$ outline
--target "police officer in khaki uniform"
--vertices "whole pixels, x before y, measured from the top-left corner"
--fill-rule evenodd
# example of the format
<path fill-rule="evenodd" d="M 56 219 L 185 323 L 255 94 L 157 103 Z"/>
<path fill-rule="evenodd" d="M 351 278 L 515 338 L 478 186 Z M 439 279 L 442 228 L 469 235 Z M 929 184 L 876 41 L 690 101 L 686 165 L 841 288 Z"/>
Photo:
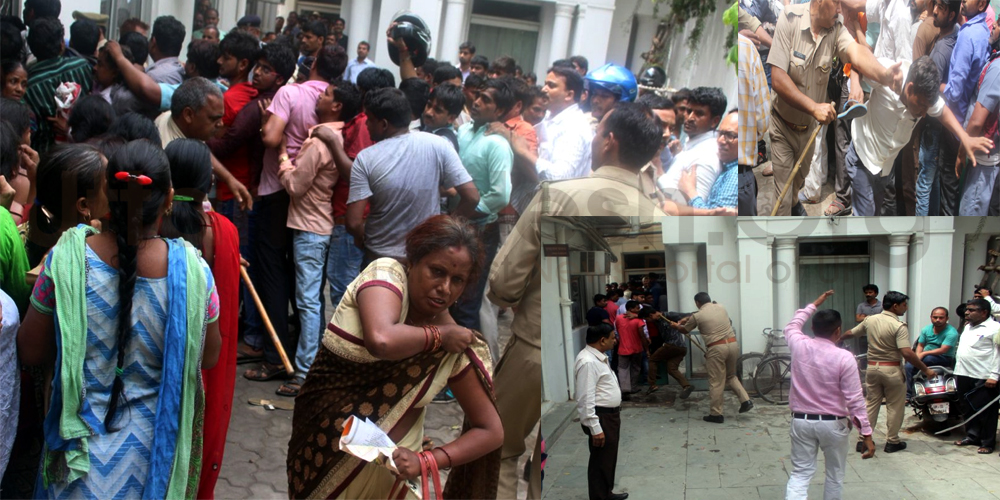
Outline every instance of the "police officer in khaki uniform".
<path fill-rule="evenodd" d="M 703 417 L 704 422 L 723 423 L 723 400 L 724 388 L 727 383 L 741 403 L 739 414 L 748 411 L 754 406 L 736 374 L 736 366 L 740 351 L 730 317 L 724 307 L 712 301 L 707 292 L 699 292 L 694 299 L 699 310 L 692 315 L 677 322 L 667 321 L 672 327 L 687 333 L 697 329 L 704 339 L 707 345 L 705 360 L 709 378 L 709 391 L 711 403 L 710 415 Z"/>
<path fill-rule="evenodd" d="M 788 180 L 799 156 L 806 148 L 805 158 L 812 158 L 814 145 L 807 143 L 815 126 L 832 122 L 836 117 L 836 110 L 827 100 L 827 86 L 835 55 L 842 61 L 851 63 L 854 69 L 866 77 L 879 82 L 899 92 L 904 76 L 898 63 L 889 68 L 882 67 L 868 49 L 856 43 L 839 20 L 839 0 L 814 0 L 808 3 L 787 6 L 779 17 L 772 46 L 767 63 L 772 66 L 772 84 L 777 97 L 773 107 L 770 134 L 776 198 Z M 809 171 L 809 161 L 804 161 L 785 197 L 781 200 L 777 215 L 806 215 L 798 201 L 798 194 Z"/>
<path fill-rule="evenodd" d="M 930 378 L 937 375 L 926 366 L 912 350 L 907 325 L 898 318 L 908 310 L 908 297 L 900 292 L 890 291 L 884 295 L 882 312 L 865 318 L 862 323 L 847 332 L 844 336 L 868 335 L 868 366 L 865 383 L 867 391 L 866 400 L 868 418 L 873 428 L 876 424 L 882 400 L 885 398 L 887 409 L 887 441 L 884 450 L 887 454 L 905 449 L 907 444 L 898 438 L 904 415 L 906 389 L 904 372 L 900 366 L 903 358 Z M 863 448 L 863 442 L 860 435 L 856 451 L 861 452 Z"/>

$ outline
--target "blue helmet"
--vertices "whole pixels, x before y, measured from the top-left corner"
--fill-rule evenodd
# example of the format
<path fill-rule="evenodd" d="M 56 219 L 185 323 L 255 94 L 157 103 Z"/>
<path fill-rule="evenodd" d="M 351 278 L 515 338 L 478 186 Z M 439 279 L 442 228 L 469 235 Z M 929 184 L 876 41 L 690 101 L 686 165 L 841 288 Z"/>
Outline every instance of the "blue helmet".
<path fill-rule="evenodd" d="M 621 66 L 609 63 L 598 68 L 587 74 L 586 79 L 592 87 L 596 86 L 618 95 L 620 101 L 634 101 L 637 96 L 638 88 L 635 76 L 627 69 Z"/>

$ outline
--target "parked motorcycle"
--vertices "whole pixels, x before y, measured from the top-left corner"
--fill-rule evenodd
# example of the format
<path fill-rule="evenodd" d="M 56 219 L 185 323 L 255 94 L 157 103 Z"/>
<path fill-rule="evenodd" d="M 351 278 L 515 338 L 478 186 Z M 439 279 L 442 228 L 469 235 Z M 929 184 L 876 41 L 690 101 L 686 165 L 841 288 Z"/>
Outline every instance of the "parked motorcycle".
<path fill-rule="evenodd" d="M 929 416 L 936 422 L 945 422 L 950 417 L 960 418 L 959 393 L 957 389 L 957 380 L 950 368 L 939 366 L 930 366 L 929 368 L 938 374 L 929 380 L 922 372 L 917 372 L 913 378 L 915 396 L 911 401 L 911 406 L 916 416 L 922 420 Z"/>

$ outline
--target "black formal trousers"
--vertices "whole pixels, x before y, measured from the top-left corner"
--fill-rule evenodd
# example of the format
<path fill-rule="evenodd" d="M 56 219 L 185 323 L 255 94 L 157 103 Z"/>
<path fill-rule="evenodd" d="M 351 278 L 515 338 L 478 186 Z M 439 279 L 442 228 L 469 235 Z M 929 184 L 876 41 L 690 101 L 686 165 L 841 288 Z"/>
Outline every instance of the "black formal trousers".
<path fill-rule="evenodd" d="M 594 447 L 590 431 L 586 426 L 582 426 L 585 433 L 588 437 L 588 443 L 590 454 L 588 465 L 588 487 L 590 500 L 607 500 L 612 494 L 612 489 L 614 485 L 618 454 L 619 438 L 621 420 L 619 411 L 612 413 L 598 413 L 597 416 L 606 440 L 602 447 Z"/>

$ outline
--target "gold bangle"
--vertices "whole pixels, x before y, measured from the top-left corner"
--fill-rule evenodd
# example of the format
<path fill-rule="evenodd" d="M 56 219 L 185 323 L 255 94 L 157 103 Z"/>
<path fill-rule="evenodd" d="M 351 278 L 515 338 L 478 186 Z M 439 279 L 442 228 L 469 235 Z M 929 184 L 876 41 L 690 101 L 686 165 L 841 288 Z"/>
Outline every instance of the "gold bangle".
<path fill-rule="evenodd" d="M 287 154 L 284 155 L 280 155 L 279 158 L 279 162 L 283 162 L 291 160 Z"/>

